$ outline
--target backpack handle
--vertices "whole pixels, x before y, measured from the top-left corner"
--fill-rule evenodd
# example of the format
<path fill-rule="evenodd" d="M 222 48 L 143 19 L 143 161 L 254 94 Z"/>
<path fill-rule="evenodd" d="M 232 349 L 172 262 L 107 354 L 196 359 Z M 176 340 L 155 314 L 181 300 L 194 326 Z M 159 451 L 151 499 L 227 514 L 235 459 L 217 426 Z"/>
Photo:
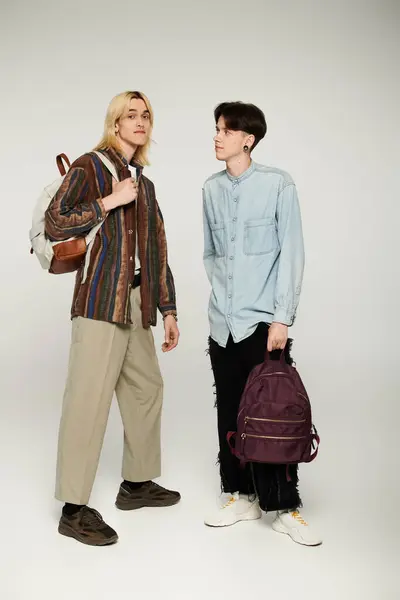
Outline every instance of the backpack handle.
<path fill-rule="evenodd" d="M 271 360 L 271 356 L 273 353 L 280 352 L 278 351 L 280 350 L 274 350 L 271 352 L 267 351 L 269 350 L 267 348 L 265 355 L 265 362 L 269 362 Z M 288 364 L 286 363 L 285 354 L 285 349 L 279 351 L 281 352 L 279 360 L 282 364 Z"/>
<path fill-rule="evenodd" d="M 71 164 L 67 156 L 63 153 L 56 156 L 56 163 L 61 176 L 65 176 L 67 171 L 63 163 L 64 160 L 67 165 L 67 169 L 69 169 L 71 165 Z"/>

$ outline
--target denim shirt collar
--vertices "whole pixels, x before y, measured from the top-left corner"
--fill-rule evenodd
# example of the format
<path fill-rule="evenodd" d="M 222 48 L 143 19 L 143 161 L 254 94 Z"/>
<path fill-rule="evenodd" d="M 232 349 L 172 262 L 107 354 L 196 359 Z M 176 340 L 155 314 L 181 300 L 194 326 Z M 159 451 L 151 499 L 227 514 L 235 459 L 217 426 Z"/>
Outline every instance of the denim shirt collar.
<path fill-rule="evenodd" d="M 240 183 L 246 179 L 253 173 L 255 168 L 255 164 L 252 160 L 251 163 L 248 169 L 238 177 L 231 175 L 226 169 L 226 173 L 229 180 L 233 182 Z"/>

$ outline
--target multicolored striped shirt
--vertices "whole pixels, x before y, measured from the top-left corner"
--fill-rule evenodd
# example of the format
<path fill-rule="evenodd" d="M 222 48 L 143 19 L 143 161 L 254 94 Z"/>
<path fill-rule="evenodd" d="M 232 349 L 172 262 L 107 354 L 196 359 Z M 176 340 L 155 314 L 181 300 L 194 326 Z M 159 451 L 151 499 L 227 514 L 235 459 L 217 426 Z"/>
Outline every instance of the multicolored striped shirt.
<path fill-rule="evenodd" d="M 77 273 L 71 312 L 71 317 L 80 316 L 115 323 L 130 324 L 130 294 L 135 270 L 136 230 L 141 270 L 141 289 L 142 321 L 145 328 L 156 325 L 158 308 L 164 317 L 169 314 L 176 315 L 176 298 L 174 280 L 168 262 L 166 238 L 163 217 L 156 198 L 154 185 L 142 172 L 142 167 L 131 162 L 137 168 L 139 191 L 137 202 L 111 210 L 96 237 L 92 250 L 86 279 L 82 284 L 83 264 Z M 63 241 L 72 237 L 84 236 L 107 215 L 102 200 L 112 193 L 112 177 L 96 153 L 86 153 L 73 163 L 57 193 L 48 207 L 45 218 L 46 234 L 51 241 Z M 116 167 L 120 181 L 131 176 L 127 162 L 116 150 L 109 148 L 102 151 Z"/>

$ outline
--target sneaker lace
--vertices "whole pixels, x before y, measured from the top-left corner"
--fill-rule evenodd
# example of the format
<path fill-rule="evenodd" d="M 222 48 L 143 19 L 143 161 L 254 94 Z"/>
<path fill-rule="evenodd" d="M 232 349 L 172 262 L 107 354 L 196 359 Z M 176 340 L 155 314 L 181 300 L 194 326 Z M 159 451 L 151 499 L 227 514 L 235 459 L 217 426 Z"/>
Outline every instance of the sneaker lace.
<path fill-rule="evenodd" d="M 301 525 L 308 526 L 308 523 L 306 522 L 298 511 L 293 511 L 291 514 L 294 519 L 298 521 Z"/>
<path fill-rule="evenodd" d="M 227 508 L 236 502 L 236 500 L 232 495 L 227 501 L 227 502 L 222 505 L 222 509 Z"/>
<path fill-rule="evenodd" d="M 103 519 L 99 512 L 94 509 L 89 508 L 85 507 L 83 514 L 83 519 L 86 525 L 97 525 L 103 523 Z"/>

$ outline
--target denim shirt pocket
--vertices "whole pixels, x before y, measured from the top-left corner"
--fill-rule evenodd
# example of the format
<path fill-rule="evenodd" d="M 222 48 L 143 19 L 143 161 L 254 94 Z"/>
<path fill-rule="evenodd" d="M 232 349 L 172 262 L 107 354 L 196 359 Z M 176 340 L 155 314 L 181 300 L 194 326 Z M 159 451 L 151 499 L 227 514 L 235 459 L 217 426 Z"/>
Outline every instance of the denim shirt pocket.
<path fill-rule="evenodd" d="M 216 257 L 224 257 L 226 254 L 226 228 L 224 222 L 217 223 L 211 223 L 212 238 L 215 250 Z"/>
<path fill-rule="evenodd" d="M 249 255 L 261 255 L 273 252 L 278 247 L 278 241 L 274 218 L 263 218 L 261 219 L 249 220 L 244 223 L 244 254 Z"/>

